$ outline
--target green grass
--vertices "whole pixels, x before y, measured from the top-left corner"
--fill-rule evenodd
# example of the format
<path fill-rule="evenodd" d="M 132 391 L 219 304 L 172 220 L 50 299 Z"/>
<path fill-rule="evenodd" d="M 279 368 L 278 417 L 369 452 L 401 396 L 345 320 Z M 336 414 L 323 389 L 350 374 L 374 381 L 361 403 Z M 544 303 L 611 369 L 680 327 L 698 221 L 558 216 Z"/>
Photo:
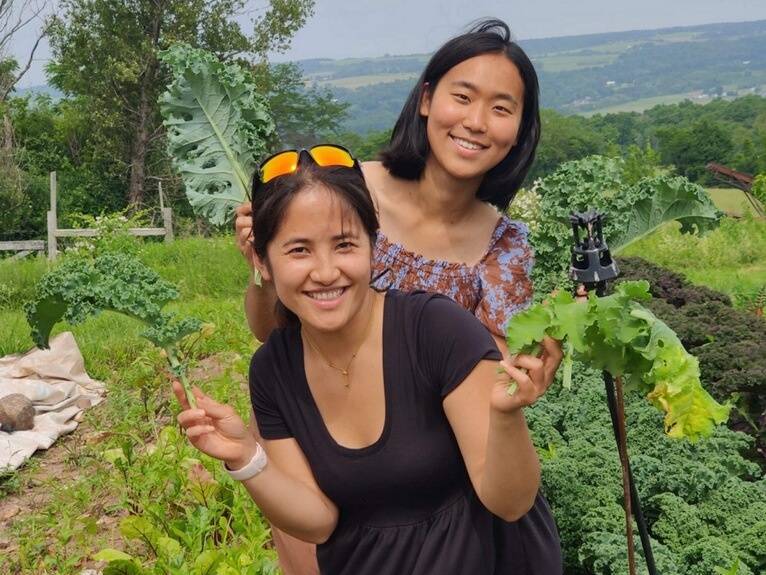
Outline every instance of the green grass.
<path fill-rule="evenodd" d="M 707 188 L 707 191 L 711 198 L 719 209 L 729 215 L 737 216 L 741 216 L 747 213 L 756 213 L 752 205 L 745 195 L 741 190 L 734 188 Z"/>
<path fill-rule="evenodd" d="M 707 286 L 730 295 L 736 305 L 743 305 L 766 284 L 766 221 L 747 216 L 737 220 L 725 217 L 719 228 L 702 237 L 680 233 L 678 224 L 672 223 L 664 226 L 651 235 L 629 246 L 621 255 L 639 256 L 681 273 L 694 283 Z"/>
<path fill-rule="evenodd" d="M 708 102 L 712 99 L 708 97 L 698 98 L 698 93 L 692 92 L 671 94 L 639 99 L 628 102 L 604 107 L 581 113 L 581 115 L 588 117 L 597 114 L 604 114 L 626 112 L 642 112 L 658 105 L 667 104 L 675 104 L 687 100 L 691 100 L 696 103 L 703 104 Z"/>

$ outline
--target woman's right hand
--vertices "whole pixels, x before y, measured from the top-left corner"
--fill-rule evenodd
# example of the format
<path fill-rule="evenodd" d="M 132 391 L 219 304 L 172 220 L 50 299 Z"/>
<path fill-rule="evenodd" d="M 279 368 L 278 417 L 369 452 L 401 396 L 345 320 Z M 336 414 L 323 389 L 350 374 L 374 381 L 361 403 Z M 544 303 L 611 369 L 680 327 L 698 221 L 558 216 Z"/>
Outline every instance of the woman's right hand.
<path fill-rule="evenodd" d="M 237 245 L 240 251 L 250 267 L 254 268 L 252 241 L 253 236 L 252 231 L 252 206 L 249 201 L 240 205 L 236 210 L 235 229 L 235 233 Z"/>
<path fill-rule="evenodd" d="M 183 409 L 177 419 L 191 442 L 196 448 L 210 456 L 225 462 L 230 469 L 239 469 L 248 463 L 257 449 L 257 444 L 251 432 L 233 408 L 217 402 L 195 387 L 193 392 L 197 401 L 197 408 L 190 407 L 180 383 L 174 380 L 173 389 Z"/>

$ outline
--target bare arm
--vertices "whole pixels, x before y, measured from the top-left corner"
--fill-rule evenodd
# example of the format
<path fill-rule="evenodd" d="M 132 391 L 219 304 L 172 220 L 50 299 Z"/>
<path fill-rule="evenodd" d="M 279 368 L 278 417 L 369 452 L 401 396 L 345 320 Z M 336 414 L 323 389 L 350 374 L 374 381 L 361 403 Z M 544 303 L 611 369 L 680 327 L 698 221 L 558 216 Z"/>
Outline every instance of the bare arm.
<path fill-rule="evenodd" d="M 276 293 L 272 283 L 262 280 L 262 286 L 257 286 L 251 281 L 246 290 L 244 304 L 245 312 L 249 328 L 255 337 L 261 342 L 265 342 L 272 330 L 279 326 L 275 314 L 275 310 L 277 299 Z"/>
<path fill-rule="evenodd" d="M 262 286 L 257 286 L 251 279 L 245 293 L 244 308 L 250 330 L 259 341 L 265 342 L 272 330 L 278 325 L 274 314 L 277 297 L 272 283 L 262 280 Z M 252 205 L 246 202 L 236 209 L 235 234 L 238 248 L 247 262 L 252 272 L 254 270 L 252 240 Z"/>
<path fill-rule="evenodd" d="M 262 442 L 269 460 L 264 470 L 242 483 L 270 522 L 289 534 L 308 542 L 321 543 L 327 540 L 335 529 L 338 519 L 338 509 L 318 486 L 304 455 L 293 438 Z M 240 469 L 248 463 L 257 450 L 257 444 L 251 432 L 232 407 L 218 403 L 195 387 L 198 408 L 190 408 L 180 384 L 176 381 L 173 386 L 176 395 L 184 410 L 178 415 L 178 421 L 185 430 L 190 442 L 199 450 L 225 463 L 232 470 Z"/>
<path fill-rule="evenodd" d="M 242 483 L 255 502 L 272 524 L 286 533 L 309 543 L 321 544 L 331 536 L 337 524 L 339 512 L 336 506 L 319 488 L 303 453 L 293 438 L 262 442 L 262 446 L 266 450 L 269 462 L 263 472 Z M 232 469 L 242 468 L 251 457 L 247 457 L 247 461 L 241 461 L 228 465 Z"/>
<path fill-rule="evenodd" d="M 455 434 L 474 488 L 483 504 L 493 513 L 508 521 L 517 520 L 532 507 L 540 482 L 540 465 L 523 416 L 522 408 L 531 404 L 542 395 L 550 384 L 560 361 L 560 348 L 554 340 L 546 340 L 544 353 L 552 357 L 548 361 L 530 356 L 516 356 L 513 366 L 507 362 L 481 361 L 463 382 L 444 399 L 443 406 Z M 515 382 L 518 386 L 514 394 L 509 396 L 506 391 L 509 381 Z M 498 366 L 503 367 L 503 374 L 498 374 Z"/>

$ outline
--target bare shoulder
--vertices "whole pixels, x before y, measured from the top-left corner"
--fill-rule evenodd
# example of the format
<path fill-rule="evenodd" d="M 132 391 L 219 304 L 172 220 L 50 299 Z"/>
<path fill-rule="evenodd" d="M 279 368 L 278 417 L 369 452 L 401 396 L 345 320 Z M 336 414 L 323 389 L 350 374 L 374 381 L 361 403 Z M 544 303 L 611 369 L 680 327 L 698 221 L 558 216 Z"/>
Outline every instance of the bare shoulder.
<path fill-rule="evenodd" d="M 374 194 L 373 188 L 382 188 L 386 183 L 386 179 L 390 178 L 388 171 L 380 161 L 366 161 L 361 163 L 362 170 L 367 184 L 372 194 Z"/>
<path fill-rule="evenodd" d="M 402 195 L 406 187 L 410 182 L 394 177 L 380 161 L 366 161 L 361 164 L 362 170 L 369 190 L 378 210 L 387 211 L 392 207 L 402 201 Z"/>
<path fill-rule="evenodd" d="M 487 231 L 491 234 L 494 232 L 499 220 L 502 216 L 501 212 L 494 206 L 486 202 L 482 201 L 477 212 L 478 217 L 476 219 L 478 228 L 483 231 Z"/>

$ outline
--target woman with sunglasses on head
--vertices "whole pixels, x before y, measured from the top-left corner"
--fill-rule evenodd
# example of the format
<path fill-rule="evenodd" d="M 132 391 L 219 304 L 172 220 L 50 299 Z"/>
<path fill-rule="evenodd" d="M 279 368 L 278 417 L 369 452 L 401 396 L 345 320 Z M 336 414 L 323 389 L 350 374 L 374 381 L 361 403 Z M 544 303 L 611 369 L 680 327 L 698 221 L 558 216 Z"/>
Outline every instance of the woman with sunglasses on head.
<path fill-rule="evenodd" d="M 284 327 L 275 330 L 253 356 L 249 377 L 252 405 L 263 440 L 258 442 L 234 410 L 196 391 L 197 407 L 191 409 L 179 384 L 174 389 L 184 409 L 178 418 L 194 446 L 225 463 L 230 473 L 243 484 L 271 523 L 293 536 L 316 544 L 320 573 L 336 575 L 464 575 L 542 573 L 549 561 L 542 548 L 523 549 L 515 522 L 534 505 L 540 478 L 539 463 L 521 410 L 543 394 L 553 374 L 540 358 L 518 357 L 515 366 L 506 363 L 487 329 L 469 312 L 444 295 L 388 290 L 385 295 L 370 287 L 378 228 L 377 214 L 358 165 L 339 148 L 323 146 L 314 150 L 279 154 L 264 164 L 253 193 L 254 261 L 263 278 L 274 286 Z"/>
<path fill-rule="evenodd" d="M 467 33 L 450 40 L 434 54 L 409 97 L 394 128 L 390 145 L 382 154 L 382 162 L 367 162 L 362 167 L 375 204 L 381 227 L 373 249 L 373 266 L 379 287 L 388 286 L 406 291 L 423 290 L 446 294 L 481 320 L 504 353 L 503 331 L 509 318 L 532 300 L 532 286 L 529 275 L 533 259 L 527 240 L 527 227 L 509 219 L 502 213 L 515 195 L 533 161 L 540 130 L 537 77 L 529 59 L 511 39 L 508 27 L 502 22 L 491 20 L 480 23 Z M 515 523 L 517 552 L 539 556 L 544 549 L 549 559 L 528 573 L 560 573 L 562 568 L 555 523 L 545 500 L 539 495 L 531 511 Z M 246 297 L 246 311 L 252 331 L 263 342 L 276 324 L 274 287 L 267 280 L 262 287 L 250 285 Z M 304 545 L 274 530 L 274 538 L 286 575 L 305 575 L 312 572 L 313 557 Z M 247 239 L 252 232 L 249 205 L 241 208 L 237 226 L 239 245 L 249 262 L 253 259 Z M 553 342 L 548 342 L 540 359 L 551 379 L 560 359 L 560 351 Z M 349 360 L 351 349 L 334 359 L 341 365 Z"/>

